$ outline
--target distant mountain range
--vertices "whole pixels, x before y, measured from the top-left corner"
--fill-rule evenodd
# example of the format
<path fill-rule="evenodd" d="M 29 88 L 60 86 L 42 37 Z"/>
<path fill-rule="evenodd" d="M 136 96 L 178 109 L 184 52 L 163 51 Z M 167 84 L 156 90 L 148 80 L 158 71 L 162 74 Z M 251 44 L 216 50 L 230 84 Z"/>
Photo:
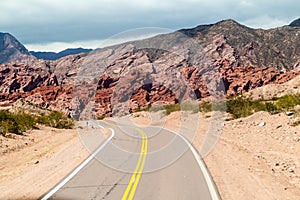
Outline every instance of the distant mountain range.
<path fill-rule="evenodd" d="M 300 18 L 299 18 L 295 20 L 288 26 L 297 27 L 298 26 L 299 28 L 300 24 Z"/>
<path fill-rule="evenodd" d="M 15 37 L 8 33 L 0 33 L 0 64 L 15 61 L 19 62 L 37 59 L 50 60 L 56 60 L 63 57 L 70 55 L 83 53 L 87 53 L 92 51 L 92 49 L 76 48 L 72 49 L 70 48 L 62 51 L 58 53 L 52 52 L 42 52 L 28 51 L 23 44 L 20 43 Z M 261 41 L 257 40 L 256 37 L 259 37 L 260 31 L 255 31 L 255 29 L 251 29 L 244 26 L 240 25 L 237 30 L 233 29 L 235 28 L 225 27 L 225 29 L 216 30 L 225 35 L 233 33 L 226 38 L 231 38 L 229 42 L 233 42 L 236 43 L 238 50 L 240 45 L 240 44 L 248 41 L 252 41 L 252 43 L 262 47 L 265 46 L 264 43 L 268 42 L 272 43 L 272 40 L 278 39 L 277 43 L 281 45 L 275 48 L 281 48 L 281 47 L 285 48 L 285 42 L 276 37 L 275 31 L 279 34 L 280 30 L 285 31 L 287 28 L 279 28 L 268 31 L 275 33 L 270 35 L 272 38 L 265 37 L 265 39 Z M 202 25 L 192 29 L 180 30 L 184 33 L 188 35 L 195 36 L 195 34 L 205 35 L 206 30 L 210 29 L 214 25 Z M 276 57 L 275 61 L 268 63 L 260 63 L 263 64 L 272 64 L 273 66 L 278 58 L 275 54 L 277 50 L 273 54 L 274 46 L 273 49 L 262 49 L 262 52 L 256 48 L 258 51 L 255 53 L 260 53 L 264 52 L 267 56 L 267 51 L 272 54 L 270 58 Z M 292 27 L 300 27 L 300 18 L 293 21 L 289 26 Z M 284 68 L 293 68 L 288 61 L 284 61 L 282 64 Z M 276 63 L 276 67 L 278 67 L 280 63 Z M 240 31 L 245 32 L 242 35 Z M 234 25 L 229 23 L 228 26 Z M 261 62 L 257 59 L 258 64 Z M 236 38 L 231 36 L 236 35 Z M 250 47 L 252 45 L 249 43 Z M 283 57 L 286 55 L 282 55 Z M 263 35 L 260 36 L 264 37 Z M 233 40 L 238 39 L 235 41 Z M 289 59 L 289 57 L 286 58 Z M 265 60 L 265 58 L 262 59 Z"/>
<path fill-rule="evenodd" d="M 78 54 L 83 53 L 87 53 L 92 51 L 92 49 L 77 48 L 64 50 L 58 53 L 52 52 L 37 52 L 31 51 L 29 52 L 24 45 L 15 38 L 15 37 L 8 33 L 1 33 L 0 31 L 0 64 L 16 61 L 19 62 L 25 62 L 37 59 L 50 60 L 54 60 L 70 55 Z"/>
<path fill-rule="evenodd" d="M 93 49 L 75 48 L 70 48 L 65 50 L 64 50 L 58 53 L 54 52 L 40 52 L 30 51 L 31 55 L 32 55 L 39 59 L 50 60 L 56 60 L 63 57 L 70 55 L 78 54 L 83 53 L 88 53 L 92 51 Z"/>

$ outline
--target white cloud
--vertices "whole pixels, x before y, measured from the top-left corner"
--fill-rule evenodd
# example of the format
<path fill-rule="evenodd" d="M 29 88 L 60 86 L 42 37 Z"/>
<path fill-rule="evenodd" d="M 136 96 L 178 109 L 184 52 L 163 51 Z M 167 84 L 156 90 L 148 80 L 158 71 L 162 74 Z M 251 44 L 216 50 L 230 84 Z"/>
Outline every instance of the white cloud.
<path fill-rule="evenodd" d="M 143 39 L 152 37 L 159 34 L 169 33 L 175 30 L 157 28 L 153 27 L 149 27 L 149 28 L 138 29 L 134 29 L 119 33 L 109 38 L 100 40 L 88 40 L 84 41 L 64 42 L 57 42 L 38 44 L 40 43 L 26 44 L 25 45 L 25 46 L 28 50 L 33 51 L 46 51 L 59 52 L 68 48 L 80 48 L 78 47 L 96 49 L 123 43 L 125 42 Z"/>
<path fill-rule="evenodd" d="M 157 26 L 175 29 L 190 27 L 206 23 L 212 23 L 224 19 L 234 19 L 246 25 L 253 27 L 271 28 L 284 25 L 289 23 L 294 19 L 299 16 L 300 1 L 290 0 L 277 0 L 275 1 L 263 0 L 200 0 L 98 0 L 0 0 L 0 23 L 1 31 L 10 32 L 14 34 L 22 41 L 26 43 L 46 43 L 58 41 L 67 42 L 65 41 L 94 40 L 100 38 L 104 38 L 112 34 L 128 29 L 147 26 Z"/>
<path fill-rule="evenodd" d="M 52 52 L 59 52 L 65 49 L 70 48 L 80 48 L 78 47 L 87 48 L 93 48 L 93 49 L 98 47 L 98 45 L 94 45 L 102 42 L 100 41 L 77 41 L 75 42 L 68 43 L 66 42 L 58 42 L 39 44 L 25 44 L 25 46 L 28 50 L 33 51 Z"/>
<path fill-rule="evenodd" d="M 114 21 L 119 20 L 123 22 L 127 20 L 163 20 L 167 17 L 177 19 L 181 17 L 184 21 L 186 16 L 190 16 L 208 18 L 212 17 L 223 18 L 235 17 L 247 18 L 247 16 L 253 17 L 253 13 L 255 15 L 274 14 L 278 13 L 287 15 L 296 14 L 295 7 L 299 7 L 300 3 L 290 0 L 279 0 L 275 2 L 266 0 L 229 0 L 227 1 L 221 0 L 146 0 L 142 1 L 138 0 L 51 0 L 0 0 L 0 6 L 1 10 L 0 15 L 0 25 L 8 25 L 15 24 L 17 25 L 37 23 L 40 25 L 44 23 L 51 23 L 64 24 L 67 22 L 77 23 L 75 22 L 83 22 L 87 20 Z M 280 11 L 281 8 L 285 9 L 284 11 Z M 287 10 L 290 7 L 291 13 Z"/>
<path fill-rule="evenodd" d="M 289 24 L 290 22 L 289 20 L 285 20 L 273 18 L 267 15 L 263 15 L 261 16 L 244 21 L 243 23 L 248 25 L 249 26 L 253 28 L 258 28 L 267 29 Z"/>

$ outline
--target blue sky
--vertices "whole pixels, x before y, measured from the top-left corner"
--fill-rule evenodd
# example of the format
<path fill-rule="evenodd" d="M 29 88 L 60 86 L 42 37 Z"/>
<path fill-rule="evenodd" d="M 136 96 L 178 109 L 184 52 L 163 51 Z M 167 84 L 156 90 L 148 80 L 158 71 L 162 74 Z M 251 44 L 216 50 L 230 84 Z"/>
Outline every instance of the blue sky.
<path fill-rule="evenodd" d="M 147 27 L 156 27 L 171 30 L 175 30 L 183 28 L 192 27 L 202 24 L 214 23 L 224 19 L 233 19 L 241 23 L 254 28 L 262 28 L 266 29 L 285 25 L 289 23 L 300 16 L 299 12 L 300 4 L 299 0 L 229 0 L 129 0 L 25 0 L 0 0 L 0 32 L 8 32 L 14 35 L 30 50 L 49 50 L 58 51 L 70 47 L 78 47 L 78 46 L 95 48 L 103 40 L 121 32 L 133 29 Z"/>

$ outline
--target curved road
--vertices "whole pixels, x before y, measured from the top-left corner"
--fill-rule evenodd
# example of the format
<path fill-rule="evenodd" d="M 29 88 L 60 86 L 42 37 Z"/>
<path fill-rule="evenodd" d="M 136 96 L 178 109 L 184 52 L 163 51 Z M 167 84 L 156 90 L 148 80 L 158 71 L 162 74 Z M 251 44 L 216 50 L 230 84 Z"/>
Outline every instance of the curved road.
<path fill-rule="evenodd" d="M 42 199 L 95 199 L 116 200 L 120 199 L 125 200 L 129 199 L 158 200 L 194 200 L 198 199 L 208 200 L 212 199 L 215 200 L 219 199 L 217 192 L 202 162 L 199 158 L 195 151 L 182 136 L 168 130 L 155 127 L 149 127 L 145 128 L 122 125 L 117 124 L 111 121 L 99 121 L 101 126 L 112 130 L 112 136 L 100 147 L 80 166 L 63 181 L 47 194 Z"/>

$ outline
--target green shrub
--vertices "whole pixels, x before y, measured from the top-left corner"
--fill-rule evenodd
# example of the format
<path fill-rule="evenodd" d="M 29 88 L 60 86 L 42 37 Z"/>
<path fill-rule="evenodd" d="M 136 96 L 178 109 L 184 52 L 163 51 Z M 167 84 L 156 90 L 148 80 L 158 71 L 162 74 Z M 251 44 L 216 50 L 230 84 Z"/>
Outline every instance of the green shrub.
<path fill-rule="evenodd" d="M 4 110 L 0 110 L 0 134 L 6 135 L 7 133 L 22 134 L 22 133 L 28 131 L 26 130 L 34 129 L 36 125 L 36 123 L 38 123 L 56 128 L 63 129 L 63 128 L 68 129 L 73 128 L 74 124 L 74 121 L 62 113 L 60 112 L 54 111 L 49 114 L 50 115 L 45 115 L 37 116 L 25 113 L 25 112 L 14 113 L 10 113 L 9 111 Z"/>
<path fill-rule="evenodd" d="M 44 115 L 37 117 L 36 122 L 48 126 L 60 129 L 70 129 L 74 127 L 74 122 L 73 120 L 69 118 L 61 112 L 56 111 L 52 111 L 50 114 L 46 115 Z"/>
<path fill-rule="evenodd" d="M 266 102 L 265 105 L 265 111 L 269 112 L 273 114 L 274 113 L 278 113 L 279 112 L 279 108 L 278 110 L 277 106 L 270 102 Z"/>
<path fill-rule="evenodd" d="M 2 135 L 6 135 L 8 133 L 18 133 L 17 128 L 16 130 L 16 126 L 15 126 L 13 121 L 5 120 L 7 121 L 1 121 L 0 123 L 1 129 L 1 133 Z"/>
<path fill-rule="evenodd" d="M 212 105 L 212 110 L 217 111 L 221 111 L 226 112 L 227 108 L 227 102 L 225 101 L 221 101 L 217 102 L 213 102 Z"/>
<path fill-rule="evenodd" d="M 246 117 L 256 112 L 261 111 L 266 111 L 272 114 L 292 109 L 296 106 L 300 104 L 300 94 L 296 95 L 288 95 L 281 97 L 272 98 L 271 100 L 267 101 L 263 99 L 257 100 L 253 100 L 248 98 L 244 98 L 240 96 L 230 99 L 225 100 L 227 101 L 213 102 L 206 102 L 202 103 L 198 106 L 194 106 L 194 105 L 188 102 L 180 104 L 173 104 L 162 106 L 158 106 L 148 107 L 144 109 L 139 108 L 133 111 L 135 112 L 144 111 L 157 112 L 155 111 L 165 110 L 165 114 L 168 115 L 175 111 L 186 110 L 190 110 L 194 112 L 198 112 L 199 111 L 203 112 L 220 111 L 226 111 L 234 116 L 235 118 Z"/>
<path fill-rule="evenodd" d="M 300 120 L 296 121 L 291 124 L 291 126 L 295 127 L 300 125 L 300 121 L 298 121 Z"/>
<path fill-rule="evenodd" d="M 180 104 L 171 104 L 169 105 L 165 105 L 164 107 L 166 116 L 167 115 L 169 115 L 171 113 L 176 111 L 180 111 L 181 109 Z"/>
<path fill-rule="evenodd" d="M 30 129 L 32 129 L 34 128 L 36 123 L 35 121 L 35 117 L 29 114 L 27 114 L 23 112 L 15 114 L 14 113 L 14 118 L 15 124 L 19 133 L 22 133 Z"/>
<path fill-rule="evenodd" d="M 221 101 L 217 102 L 205 102 L 200 104 L 199 107 L 199 111 L 204 112 L 219 111 L 223 111 L 225 112 L 227 108 L 226 103 L 226 101 Z"/>
<path fill-rule="evenodd" d="M 98 120 L 103 120 L 105 117 L 105 115 L 100 115 L 102 116 L 98 116 L 97 119 Z"/>
<path fill-rule="evenodd" d="M 250 115 L 256 111 L 254 110 L 253 109 L 253 105 L 251 101 L 247 99 L 241 98 L 243 97 L 239 97 L 235 99 L 228 100 L 226 104 L 227 108 L 227 112 L 231 113 L 235 118 L 245 117 Z"/>
<path fill-rule="evenodd" d="M 10 133 L 21 134 L 26 131 L 30 129 L 33 129 L 35 125 L 35 118 L 31 115 L 27 114 L 23 112 L 17 113 L 11 113 L 5 110 L 1 110 L 0 113 L 0 125 L 2 130 L 2 134 Z"/>
<path fill-rule="evenodd" d="M 143 107 L 139 107 L 133 110 L 132 113 L 145 111 L 149 111 L 150 107 L 150 105 L 147 106 L 142 108 Z"/>
<path fill-rule="evenodd" d="M 145 108 L 142 109 L 142 108 L 135 109 L 133 112 L 139 112 L 143 111 L 156 112 L 163 110 L 164 110 L 165 114 L 168 115 L 173 112 L 176 111 L 180 111 L 181 109 L 181 108 L 180 104 L 170 104 L 168 105 L 159 105 L 149 106 Z M 188 109 L 188 107 L 184 107 L 187 109 Z"/>
<path fill-rule="evenodd" d="M 287 95 L 282 97 L 274 99 L 275 103 L 271 102 L 267 102 L 263 100 L 256 100 L 254 101 L 250 99 L 247 99 L 240 97 L 233 99 L 227 101 L 227 112 L 233 114 L 236 118 L 249 116 L 255 112 L 260 111 L 266 111 L 272 113 L 272 114 L 288 110 L 293 109 L 295 106 L 300 104 L 300 95 Z"/>
<path fill-rule="evenodd" d="M 201 103 L 199 106 L 199 111 L 202 112 L 211 112 L 212 110 L 212 103 L 210 102 L 203 102 L 205 103 Z"/>
<path fill-rule="evenodd" d="M 259 111 L 263 111 L 274 112 L 278 110 L 276 106 L 273 104 L 269 102 L 265 102 L 262 100 L 254 100 L 248 99 L 241 97 L 237 97 L 239 98 L 232 99 L 227 101 L 226 104 L 227 108 L 227 112 L 233 115 L 235 118 L 246 117 L 254 113 Z"/>
<path fill-rule="evenodd" d="M 151 106 L 149 109 L 150 112 L 157 112 L 165 109 L 164 108 L 164 107 L 160 105 L 153 105 L 155 106 Z"/>
<path fill-rule="evenodd" d="M 180 104 L 180 109 L 183 111 L 192 111 L 192 113 L 197 113 L 199 111 L 199 107 L 197 103 L 192 102 L 188 101 L 184 102 Z"/>
<path fill-rule="evenodd" d="M 10 119 L 11 119 L 11 114 L 6 110 L 0 110 L 0 121 L 4 121 Z"/>
<path fill-rule="evenodd" d="M 285 95 L 285 96 L 278 98 L 275 103 L 278 109 L 279 108 L 281 110 L 285 111 L 291 109 L 297 105 L 299 105 L 300 103 L 300 95 Z"/>

